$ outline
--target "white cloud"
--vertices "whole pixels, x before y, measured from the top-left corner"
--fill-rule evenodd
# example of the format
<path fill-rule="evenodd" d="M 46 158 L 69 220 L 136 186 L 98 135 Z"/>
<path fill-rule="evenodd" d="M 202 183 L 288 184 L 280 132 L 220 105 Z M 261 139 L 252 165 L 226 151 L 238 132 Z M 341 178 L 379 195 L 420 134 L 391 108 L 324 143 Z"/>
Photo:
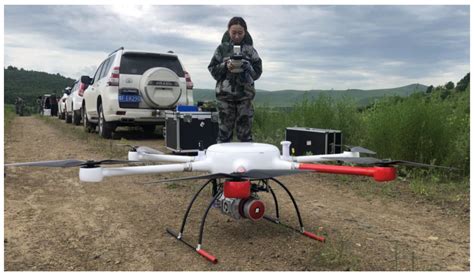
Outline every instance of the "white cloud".
<path fill-rule="evenodd" d="M 76 50 L 70 50 L 62 48 L 57 45 L 52 41 L 46 40 L 35 34 L 26 34 L 19 36 L 5 34 L 5 63 L 7 65 L 13 65 L 17 67 L 21 67 L 25 69 L 42 71 L 52 73 L 59 73 L 62 75 L 77 79 L 82 74 L 94 74 L 96 65 L 104 56 L 103 52 L 99 52 Z M 16 46 L 22 42 L 24 46 L 20 47 Z M 34 45 L 34 47 L 30 47 L 27 45 Z"/>
<path fill-rule="evenodd" d="M 254 44 L 263 61 L 263 75 L 256 83 L 257 88 L 269 90 L 294 89 L 344 89 L 353 88 L 372 89 L 406 85 L 416 82 L 428 85 L 441 85 L 449 81 L 457 81 L 469 71 L 469 7 L 448 6 L 157 6 L 114 5 L 110 6 L 74 6 L 75 16 L 63 17 L 72 8 L 67 6 L 11 6 L 5 8 L 5 64 L 66 75 L 76 79 L 82 74 L 92 74 L 95 67 L 103 60 L 107 53 L 121 46 L 150 51 L 175 51 L 190 73 L 197 88 L 214 88 L 215 81 L 208 72 L 207 66 L 230 18 L 236 15 L 244 16 L 254 40 Z"/>

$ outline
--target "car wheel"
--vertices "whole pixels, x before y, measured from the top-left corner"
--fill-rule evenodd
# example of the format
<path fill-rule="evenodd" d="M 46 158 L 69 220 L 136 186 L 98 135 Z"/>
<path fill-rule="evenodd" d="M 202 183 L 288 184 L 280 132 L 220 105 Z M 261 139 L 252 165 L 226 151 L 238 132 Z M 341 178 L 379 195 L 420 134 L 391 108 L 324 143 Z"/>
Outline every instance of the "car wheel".
<path fill-rule="evenodd" d="M 113 131 L 115 130 L 112 123 L 108 122 L 106 122 L 104 116 L 103 109 L 102 105 L 99 105 L 99 122 L 98 127 L 100 137 L 101 136 L 104 138 L 108 139 L 112 138 Z"/>
<path fill-rule="evenodd" d="M 95 127 L 89 121 L 87 117 L 87 114 L 84 103 L 83 106 L 81 109 L 82 119 L 84 130 L 84 131 L 89 133 L 93 132 Z"/>
<path fill-rule="evenodd" d="M 68 114 L 68 110 L 66 108 L 65 113 L 65 119 L 66 123 L 72 123 L 72 116 Z"/>
<path fill-rule="evenodd" d="M 80 110 L 73 110 L 72 113 L 72 120 L 74 125 L 80 125 L 81 119 Z"/>

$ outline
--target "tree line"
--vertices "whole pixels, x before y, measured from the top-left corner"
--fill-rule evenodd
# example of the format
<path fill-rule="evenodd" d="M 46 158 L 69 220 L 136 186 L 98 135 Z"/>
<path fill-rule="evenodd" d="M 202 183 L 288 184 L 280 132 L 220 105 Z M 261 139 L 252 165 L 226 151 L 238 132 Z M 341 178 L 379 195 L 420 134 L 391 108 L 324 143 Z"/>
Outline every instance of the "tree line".
<path fill-rule="evenodd" d="M 22 97 L 26 105 L 35 106 L 36 98 L 45 94 L 55 94 L 58 96 L 62 96 L 64 88 L 68 86 L 72 87 L 75 81 L 74 79 L 63 76 L 58 73 L 56 74 L 50 74 L 45 72 L 41 72 L 23 69 L 12 66 L 8 66 L 7 68 L 4 68 L 4 92 L 5 90 L 4 100 L 5 104 L 14 104 L 16 97 Z"/>

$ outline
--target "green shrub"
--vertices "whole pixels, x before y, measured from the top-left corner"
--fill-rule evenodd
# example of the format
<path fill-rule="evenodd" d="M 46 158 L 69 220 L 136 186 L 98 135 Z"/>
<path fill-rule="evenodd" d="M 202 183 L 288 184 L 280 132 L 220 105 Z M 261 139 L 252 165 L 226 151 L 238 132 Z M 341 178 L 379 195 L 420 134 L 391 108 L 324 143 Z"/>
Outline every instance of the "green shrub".
<path fill-rule="evenodd" d="M 4 104 L 4 128 L 7 129 L 10 125 L 11 121 L 12 121 L 16 114 L 15 113 L 15 107 L 14 105 L 10 105 L 6 104 L 5 106 Z"/>
<path fill-rule="evenodd" d="M 283 110 L 276 108 L 269 108 L 268 106 L 258 107 L 255 110 L 255 115 L 253 131 L 255 140 L 260 142 L 264 142 L 279 145 L 280 141 L 285 140 L 285 129 L 288 127 L 305 127 L 342 130 L 345 143 L 349 144 L 354 143 L 354 137 L 358 136 L 361 120 L 358 114 L 356 102 L 346 99 L 336 101 L 327 96 L 323 95 L 312 101 L 306 99 L 292 107 Z"/>
<path fill-rule="evenodd" d="M 360 140 L 363 145 L 376 151 L 379 157 L 385 158 L 400 159 L 433 164 L 451 166 L 463 169 L 469 169 L 469 102 L 465 93 L 450 100 L 443 100 L 442 92 L 429 97 L 413 96 L 400 101 L 392 98 L 387 98 L 377 102 L 374 106 L 363 113 L 364 128 L 365 136 Z"/>
<path fill-rule="evenodd" d="M 334 100 L 327 96 L 321 96 L 311 101 L 306 99 L 290 108 L 286 109 L 271 108 L 266 106 L 256 108 L 253 131 L 255 141 L 269 143 L 279 146 L 279 142 L 285 139 L 285 127 L 304 127 L 334 129 L 343 131 L 343 144 L 359 145 L 377 152 L 377 157 L 384 158 L 399 159 L 445 166 L 455 167 L 463 170 L 463 176 L 469 175 L 469 85 L 466 92 L 457 92 L 446 95 L 444 89 L 438 88 L 430 94 L 417 93 L 406 98 L 398 97 L 389 97 L 381 99 L 365 110 L 358 111 L 356 103 L 348 99 Z"/>

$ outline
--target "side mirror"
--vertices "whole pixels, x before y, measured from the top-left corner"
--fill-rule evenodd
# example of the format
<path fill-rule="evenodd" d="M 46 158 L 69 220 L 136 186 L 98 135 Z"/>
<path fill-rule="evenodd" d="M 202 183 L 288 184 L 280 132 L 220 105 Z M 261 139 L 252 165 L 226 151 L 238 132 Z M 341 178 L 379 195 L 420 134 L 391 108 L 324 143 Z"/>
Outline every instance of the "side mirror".
<path fill-rule="evenodd" d="M 91 84 L 92 80 L 89 76 L 81 76 L 81 82 L 87 85 Z"/>

